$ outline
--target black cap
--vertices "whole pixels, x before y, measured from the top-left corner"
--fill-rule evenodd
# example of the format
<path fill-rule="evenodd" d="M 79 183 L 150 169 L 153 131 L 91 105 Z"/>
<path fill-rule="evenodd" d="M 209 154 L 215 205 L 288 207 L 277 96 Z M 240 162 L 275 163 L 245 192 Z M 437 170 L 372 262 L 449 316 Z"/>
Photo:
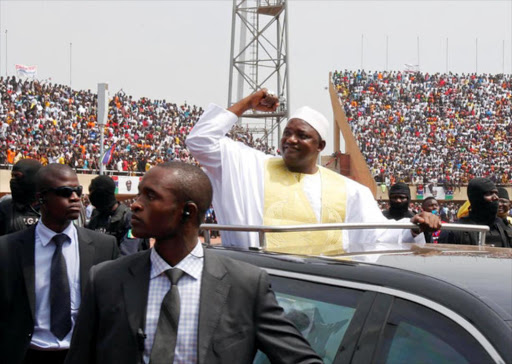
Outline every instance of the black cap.
<path fill-rule="evenodd" d="M 498 187 L 498 197 L 501 198 L 505 199 L 510 200 L 508 192 L 506 189 L 502 187 Z"/>
<path fill-rule="evenodd" d="M 108 176 L 104 175 L 100 175 L 93 179 L 90 184 L 89 189 L 92 190 L 100 189 L 108 192 L 114 194 L 116 186 L 114 181 Z"/>
<path fill-rule="evenodd" d="M 410 189 L 409 187 L 406 183 L 400 182 L 397 183 L 391 186 L 391 187 L 389 190 L 389 196 L 391 196 L 393 194 L 403 194 L 407 196 L 409 200 L 411 197 Z"/>

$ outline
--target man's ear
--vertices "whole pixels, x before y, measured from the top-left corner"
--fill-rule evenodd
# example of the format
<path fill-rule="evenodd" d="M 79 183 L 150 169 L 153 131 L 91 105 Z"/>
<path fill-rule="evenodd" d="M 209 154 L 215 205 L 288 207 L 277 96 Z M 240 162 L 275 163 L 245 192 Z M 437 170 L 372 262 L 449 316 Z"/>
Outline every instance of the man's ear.
<path fill-rule="evenodd" d="M 187 201 L 184 206 L 183 208 L 182 215 L 182 221 L 184 222 L 189 219 L 194 219 L 192 218 L 197 217 L 198 212 L 198 208 L 196 204 L 192 201 Z"/>
<path fill-rule="evenodd" d="M 319 151 L 321 151 L 325 148 L 326 144 L 325 140 L 321 140 L 319 143 Z"/>

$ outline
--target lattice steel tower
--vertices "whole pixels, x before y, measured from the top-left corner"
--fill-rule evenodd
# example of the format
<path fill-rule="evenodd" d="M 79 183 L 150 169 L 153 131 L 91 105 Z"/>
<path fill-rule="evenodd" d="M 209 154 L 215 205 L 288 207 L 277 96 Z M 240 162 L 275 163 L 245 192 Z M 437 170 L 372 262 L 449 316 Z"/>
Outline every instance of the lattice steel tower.
<path fill-rule="evenodd" d="M 277 141 L 281 134 L 281 122 L 288 118 L 289 95 L 287 58 L 288 50 L 287 0 L 233 0 L 233 7 L 229 89 L 228 102 L 230 106 L 243 97 L 261 88 L 267 88 L 279 96 L 281 106 L 273 114 L 249 111 L 244 114 L 243 124 L 246 124 L 254 136 L 266 139 L 270 147 L 278 145 Z"/>

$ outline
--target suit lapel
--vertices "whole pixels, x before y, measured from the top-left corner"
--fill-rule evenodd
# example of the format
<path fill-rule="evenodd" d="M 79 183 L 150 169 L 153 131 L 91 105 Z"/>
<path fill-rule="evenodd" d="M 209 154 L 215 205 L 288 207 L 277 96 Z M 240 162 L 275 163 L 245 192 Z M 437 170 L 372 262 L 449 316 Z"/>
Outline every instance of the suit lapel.
<path fill-rule="evenodd" d="M 23 235 L 19 238 L 18 242 L 20 251 L 20 259 L 26 291 L 33 320 L 35 317 L 35 226 L 25 230 Z"/>
<path fill-rule="evenodd" d="M 226 302 L 230 287 L 227 272 L 222 262 L 212 253 L 205 249 L 205 257 L 201 285 L 198 333 L 198 363 L 205 363 L 207 351 L 210 346 L 214 332 L 217 327 Z"/>
<path fill-rule="evenodd" d="M 95 249 L 93 242 L 86 230 L 86 229 L 80 227 L 76 227 L 79 247 L 80 275 L 81 296 L 83 296 L 85 291 L 86 283 L 88 278 L 88 274 L 93 265 L 94 261 L 94 257 Z"/>
<path fill-rule="evenodd" d="M 129 275 L 123 284 L 123 294 L 129 321 L 133 333 L 137 333 L 141 328 L 144 331 L 147 302 L 149 287 L 150 273 L 151 267 L 150 256 L 151 250 L 146 250 L 129 268 Z"/>

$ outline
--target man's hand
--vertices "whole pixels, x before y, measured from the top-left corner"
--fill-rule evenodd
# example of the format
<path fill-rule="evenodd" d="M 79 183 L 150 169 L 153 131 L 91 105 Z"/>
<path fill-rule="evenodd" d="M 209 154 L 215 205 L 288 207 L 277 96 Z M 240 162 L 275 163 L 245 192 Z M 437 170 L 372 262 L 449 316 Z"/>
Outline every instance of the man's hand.
<path fill-rule="evenodd" d="M 436 215 L 424 211 L 418 214 L 411 218 L 410 222 L 414 223 L 414 224 L 418 225 L 420 232 L 433 232 L 439 230 L 441 227 L 441 222 L 440 218 Z M 419 235 L 417 231 L 411 230 L 413 236 Z"/>
<path fill-rule="evenodd" d="M 250 109 L 266 112 L 272 112 L 276 110 L 279 105 L 279 101 L 277 96 L 270 94 L 267 89 L 262 89 L 250 95 L 233 105 L 227 109 L 239 117 L 246 111 Z"/>

